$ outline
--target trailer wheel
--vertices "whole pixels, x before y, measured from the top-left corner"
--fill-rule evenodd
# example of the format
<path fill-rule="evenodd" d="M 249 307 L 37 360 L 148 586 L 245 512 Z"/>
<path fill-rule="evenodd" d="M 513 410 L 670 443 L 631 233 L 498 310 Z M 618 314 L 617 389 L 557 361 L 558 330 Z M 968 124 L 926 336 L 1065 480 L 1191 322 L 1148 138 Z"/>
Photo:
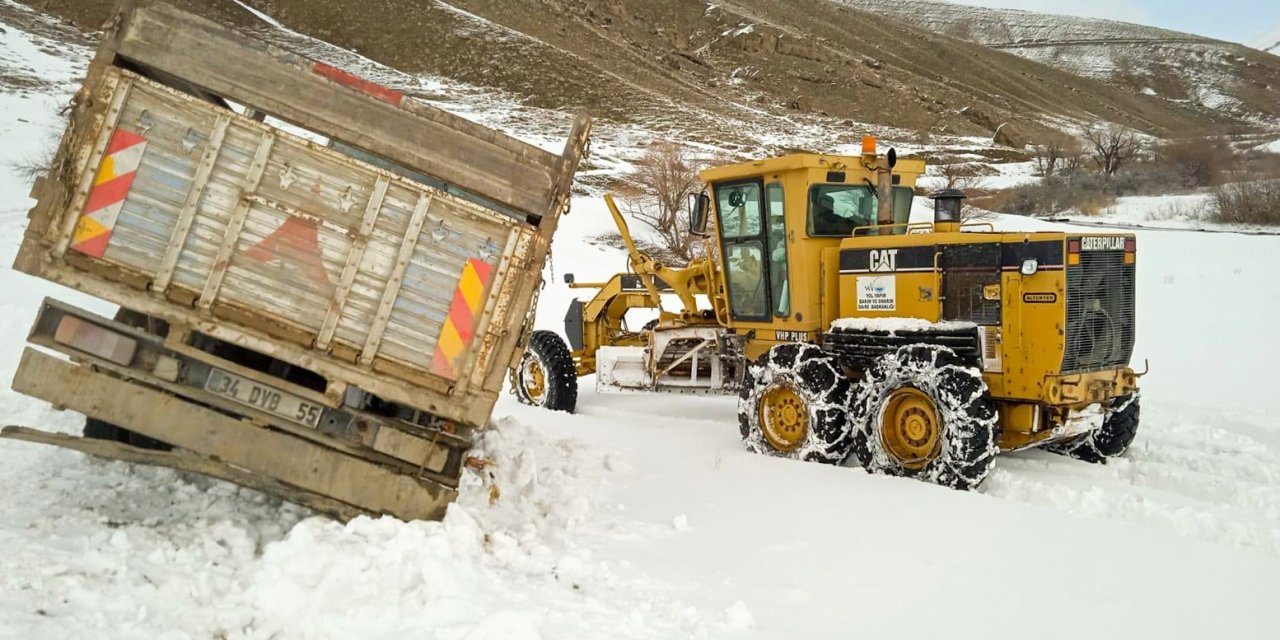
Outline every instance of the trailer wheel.
<path fill-rule="evenodd" d="M 740 432 L 747 449 L 755 453 L 793 459 L 829 463 L 841 463 L 849 454 L 852 438 L 847 411 L 852 395 L 853 384 L 838 366 L 834 357 L 812 344 L 790 343 L 776 346 L 748 367 L 747 378 L 741 389 L 738 409 Z"/>
<path fill-rule="evenodd" d="M 1113 400 L 1110 410 L 1101 427 L 1096 430 L 1062 442 L 1047 444 L 1044 448 L 1049 451 L 1092 463 L 1105 463 L 1108 459 L 1118 457 L 1126 453 L 1135 438 L 1139 424 L 1140 410 L 1139 399 L 1135 396 L 1127 396 Z"/>
<path fill-rule="evenodd" d="M 520 402 L 552 410 L 574 413 L 578 392 L 577 370 L 568 346 L 560 336 L 552 331 L 536 330 L 532 334 L 526 351 L 512 376 L 513 387 Z"/>
<path fill-rule="evenodd" d="M 853 459 L 870 472 L 915 478 L 962 490 L 974 488 L 990 473 L 997 453 L 997 412 L 979 371 L 970 367 L 952 350 L 934 345 L 908 345 L 882 357 L 872 366 L 858 386 L 851 414 L 854 431 Z"/>

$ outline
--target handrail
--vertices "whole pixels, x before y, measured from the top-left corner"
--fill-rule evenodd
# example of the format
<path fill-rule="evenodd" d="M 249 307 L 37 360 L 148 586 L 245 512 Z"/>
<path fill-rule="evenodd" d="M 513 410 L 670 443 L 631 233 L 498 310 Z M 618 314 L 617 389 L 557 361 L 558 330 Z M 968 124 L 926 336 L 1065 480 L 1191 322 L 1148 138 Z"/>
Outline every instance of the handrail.
<path fill-rule="evenodd" d="M 904 223 L 880 224 L 859 226 L 854 228 L 848 237 L 853 237 L 857 235 L 859 231 L 869 230 L 870 231 L 878 231 L 884 229 L 890 229 L 898 227 L 902 227 L 909 232 L 912 227 L 932 227 L 933 222 L 906 222 Z"/>

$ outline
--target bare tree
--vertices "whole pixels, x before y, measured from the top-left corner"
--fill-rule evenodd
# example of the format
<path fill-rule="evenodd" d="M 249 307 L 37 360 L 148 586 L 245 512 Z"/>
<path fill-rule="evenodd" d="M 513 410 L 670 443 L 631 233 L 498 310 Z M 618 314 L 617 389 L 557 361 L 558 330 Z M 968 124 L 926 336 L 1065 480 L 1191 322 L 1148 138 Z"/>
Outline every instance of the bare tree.
<path fill-rule="evenodd" d="M 1035 168 L 1040 175 L 1047 178 L 1072 172 L 1072 168 L 1078 168 L 1082 148 L 1079 140 L 1065 134 L 1057 134 L 1049 137 L 1039 144 L 1033 146 Z"/>
<path fill-rule="evenodd" d="M 1088 130 L 1085 135 L 1089 155 L 1096 164 L 1100 172 L 1108 176 L 1113 175 L 1137 156 L 1141 149 L 1141 143 L 1134 131 L 1112 124 L 1104 127 L 1098 127 Z"/>
<path fill-rule="evenodd" d="M 940 172 L 945 181 L 943 188 L 963 190 L 970 199 L 982 195 L 986 190 L 986 182 L 973 163 L 951 163 L 940 165 Z M 963 221 L 974 221 L 987 219 L 990 212 L 970 204 L 966 201 L 961 210 L 961 217 Z"/>
<path fill-rule="evenodd" d="M 650 147 L 635 164 L 636 168 L 620 191 L 626 201 L 627 212 L 635 219 L 645 223 L 657 233 L 663 249 L 673 257 L 687 262 L 697 257 L 697 245 L 680 213 L 689 194 L 697 192 L 701 185 L 698 176 L 698 165 L 686 148 L 671 142 L 659 142 Z"/>
<path fill-rule="evenodd" d="M 1083 168 L 1086 158 L 1082 145 L 1077 140 L 1072 151 L 1066 154 L 1063 158 L 1061 163 L 1061 167 L 1058 171 L 1058 175 L 1063 176 L 1071 176 L 1080 173 Z"/>
<path fill-rule="evenodd" d="M 939 165 L 940 174 L 945 180 L 944 188 L 966 190 L 982 188 L 983 179 L 973 164 L 967 163 L 950 163 Z"/>

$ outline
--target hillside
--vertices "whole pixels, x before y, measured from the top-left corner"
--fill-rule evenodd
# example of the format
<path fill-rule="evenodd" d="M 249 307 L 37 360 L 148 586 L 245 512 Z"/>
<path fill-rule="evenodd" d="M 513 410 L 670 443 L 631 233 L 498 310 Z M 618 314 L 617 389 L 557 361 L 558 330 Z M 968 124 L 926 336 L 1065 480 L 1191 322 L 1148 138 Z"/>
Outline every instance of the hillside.
<path fill-rule="evenodd" d="M 1148 95 L 1178 106 L 1198 106 L 1223 112 L 1243 121 L 1273 124 L 1280 122 L 1280 58 L 1238 44 L 1146 26 L 1099 19 L 1044 14 L 1020 10 L 992 9 L 932 1 L 901 2 L 896 0 L 834 0 L 845 4 L 903 21 L 942 34 L 967 40 L 1107 83 L 1124 90 Z M 1279 35 L 1259 49 L 1276 48 Z"/>
<path fill-rule="evenodd" d="M 636 125 L 664 135 L 749 151 L 801 147 L 824 149 L 850 142 L 868 128 L 906 138 L 921 130 L 933 135 L 990 137 L 1005 123 L 1003 142 L 1017 146 L 1072 122 L 1115 121 L 1158 136 L 1241 124 L 1241 119 L 1188 101 L 1163 100 L 963 40 L 827 0 L 738 0 L 713 4 L 680 0 L 535 0 L 375 1 L 357 4 L 341 0 L 249 0 L 245 3 L 279 20 L 283 25 L 408 72 L 496 90 L 527 107 L 565 111 L 585 108 L 609 122 Z M 92 29 L 101 24 L 114 0 L 26 0 L 31 5 Z M 174 0 L 247 28 L 263 28 L 265 23 L 231 0 Z"/>

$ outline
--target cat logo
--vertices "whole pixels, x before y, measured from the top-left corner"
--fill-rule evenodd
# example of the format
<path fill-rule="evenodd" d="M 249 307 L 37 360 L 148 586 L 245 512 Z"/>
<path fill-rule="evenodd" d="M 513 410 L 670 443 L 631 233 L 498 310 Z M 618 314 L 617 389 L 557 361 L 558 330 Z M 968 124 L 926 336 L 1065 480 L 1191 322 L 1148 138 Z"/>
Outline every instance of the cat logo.
<path fill-rule="evenodd" d="M 1080 247 L 1082 251 L 1118 251 L 1125 250 L 1126 238 L 1122 236 L 1102 236 L 1098 237 L 1082 237 Z"/>
<path fill-rule="evenodd" d="M 892 272 L 896 270 L 896 255 L 899 249 L 892 249 L 874 250 L 870 250 L 870 271 L 875 272 Z"/>

